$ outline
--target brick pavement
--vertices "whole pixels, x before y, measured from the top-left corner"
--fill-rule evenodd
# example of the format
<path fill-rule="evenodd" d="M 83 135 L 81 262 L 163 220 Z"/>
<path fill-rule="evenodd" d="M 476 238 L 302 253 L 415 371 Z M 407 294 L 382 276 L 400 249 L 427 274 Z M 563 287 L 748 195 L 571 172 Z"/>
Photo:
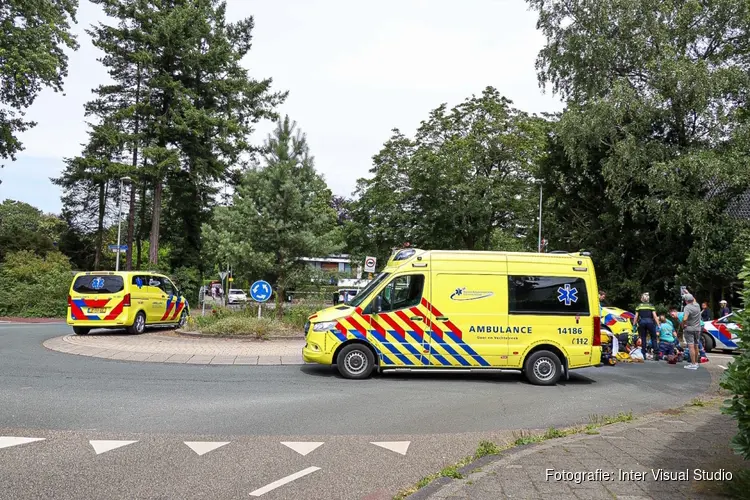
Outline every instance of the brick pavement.
<path fill-rule="evenodd" d="M 117 360 L 187 364 L 206 364 L 269 365 L 304 364 L 301 353 L 304 339 L 260 341 L 247 339 L 209 338 L 190 338 L 175 336 L 159 332 L 153 332 L 140 335 L 116 334 L 88 335 L 84 336 L 68 335 L 47 340 L 43 344 L 46 348 L 64 353 Z"/>
<path fill-rule="evenodd" d="M 599 434 L 579 434 L 512 449 L 496 457 L 487 457 L 463 469 L 464 478 L 456 480 L 442 478 L 407 499 L 457 499 L 492 500 L 509 498 L 598 499 L 643 500 L 726 498 L 721 481 L 696 481 L 693 476 L 695 468 L 709 472 L 729 471 L 735 476 L 741 469 L 750 469 L 750 465 L 732 452 L 729 444 L 737 429 L 736 421 L 720 412 L 722 397 L 717 397 L 715 390 L 706 406 L 688 406 L 678 411 L 659 413 L 638 418 L 630 422 L 605 426 L 598 429 Z M 688 479 L 684 480 L 680 477 L 655 480 L 651 474 L 659 469 L 672 472 L 687 471 Z M 593 473 L 590 477 L 560 476 L 564 473 Z M 716 382 L 721 372 L 717 368 L 711 368 Z M 612 474 L 606 480 L 602 473 Z M 642 479 L 634 473 L 643 473 Z"/>

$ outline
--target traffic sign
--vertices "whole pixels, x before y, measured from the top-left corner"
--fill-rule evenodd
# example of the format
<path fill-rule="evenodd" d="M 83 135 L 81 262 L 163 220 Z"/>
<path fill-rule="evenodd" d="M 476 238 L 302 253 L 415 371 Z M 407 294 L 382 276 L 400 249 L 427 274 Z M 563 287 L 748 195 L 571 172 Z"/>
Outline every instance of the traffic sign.
<path fill-rule="evenodd" d="M 226 272 L 220 272 L 219 275 L 220 275 L 220 279 L 223 281 L 224 280 L 228 273 Z"/>
<path fill-rule="evenodd" d="M 118 245 L 114 244 L 107 245 L 109 250 L 116 253 L 118 252 Z M 119 252 L 126 252 L 128 247 L 127 245 L 120 245 L 119 248 Z"/>
<path fill-rule="evenodd" d="M 375 257 L 367 256 L 365 260 L 365 264 L 364 271 L 368 273 L 372 273 L 375 272 L 376 263 L 376 259 Z"/>
<path fill-rule="evenodd" d="M 233 277 L 229 277 L 228 280 L 228 282 L 233 282 Z"/>
<path fill-rule="evenodd" d="M 250 292 L 252 299 L 258 302 L 266 302 L 270 298 L 272 294 L 272 290 L 271 285 L 267 282 L 263 280 L 260 280 L 255 282 L 251 285 Z"/>

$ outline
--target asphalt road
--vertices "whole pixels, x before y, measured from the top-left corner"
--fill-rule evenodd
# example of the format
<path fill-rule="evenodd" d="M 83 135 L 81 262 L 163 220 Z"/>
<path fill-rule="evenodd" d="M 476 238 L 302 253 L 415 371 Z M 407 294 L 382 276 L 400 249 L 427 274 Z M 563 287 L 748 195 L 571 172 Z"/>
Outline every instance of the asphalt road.
<path fill-rule="evenodd" d="M 609 415 L 622 411 L 644 412 L 680 405 L 707 389 L 711 378 L 705 369 L 692 372 L 660 362 L 573 371 L 570 380 L 555 387 L 531 387 L 516 373 L 442 374 L 387 374 L 363 381 L 342 380 L 332 369 L 314 366 L 212 366 L 122 362 L 50 352 L 40 345 L 46 339 L 69 332 L 65 325 L 0 325 L 0 471 L 0 498 L 235 498 L 257 492 L 264 498 L 389 498 L 402 488 L 474 451 L 480 439 L 513 440 L 512 430 L 587 423 L 592 414 Z M 183 443 L 187 440 L 229 443 L 200 456 Z M 91 440 L 124 440 L 136 442 L 96 455 Z M 281 441 L 324 443 L 305 456 L 283 445 Z M 264 485 L 302 471 L 307 474 L 265 493 Z M 3 436 L 45 439 L 3 448 Z M 402 454 L 370 443 L 400 441 Z"/>

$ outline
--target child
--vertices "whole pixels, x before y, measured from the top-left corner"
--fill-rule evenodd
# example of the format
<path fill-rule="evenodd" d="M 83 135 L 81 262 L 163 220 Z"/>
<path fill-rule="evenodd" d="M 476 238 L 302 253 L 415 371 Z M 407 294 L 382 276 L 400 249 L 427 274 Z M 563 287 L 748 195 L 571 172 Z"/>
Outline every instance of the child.
<path fill-rule="evenodd" d="M 660 323 L 659 326 L 659 334 L 658 355 L 654 357 L 656 360 L 665 358 L 674 354 L 675 342 L 676 337 L 673 324 L 669 321 L 668 322 L 663 314 L 659 318 Z"/>

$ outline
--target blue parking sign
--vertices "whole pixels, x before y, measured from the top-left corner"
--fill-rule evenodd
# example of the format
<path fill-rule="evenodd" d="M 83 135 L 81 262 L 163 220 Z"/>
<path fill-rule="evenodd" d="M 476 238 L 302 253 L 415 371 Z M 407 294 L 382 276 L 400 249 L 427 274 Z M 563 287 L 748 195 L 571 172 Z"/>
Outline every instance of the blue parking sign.
<path fill-rule="evenodd" d="M 267 282 L 263 280 L 259 280 L 252 284 L 250 290 L 250 294 L 252 299 L 258 302 L 266 302 L 270 298 L 272 294 L 272 290 L 271 285 Z"/>

